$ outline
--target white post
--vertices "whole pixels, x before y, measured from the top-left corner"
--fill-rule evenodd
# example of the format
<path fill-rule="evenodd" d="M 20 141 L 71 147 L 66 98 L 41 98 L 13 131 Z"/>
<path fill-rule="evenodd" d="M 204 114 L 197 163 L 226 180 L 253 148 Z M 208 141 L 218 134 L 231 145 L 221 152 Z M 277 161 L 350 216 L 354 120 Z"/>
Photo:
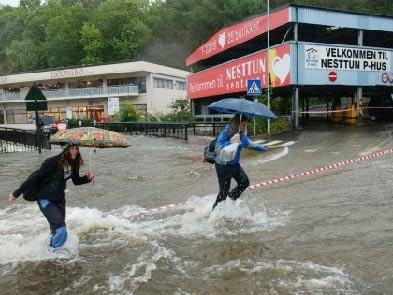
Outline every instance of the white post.
<path fill-rule="evenodd" d="M 269 64 L 270 60 L 270 55 L 269 51 L 270 47 L 270 0 L 267 0 L 267 14 L 268 12 L 267 19 L 268 23 L 267 40 L 268 44 L 267 53 L 268 63 L 267 61 L 268 77 L 267 81 L 268 85 L 267 87 L 267 91 L 268 105 L 267 106 L 270 110 L 270 68 Z M 269 135 L 270 133 L 270 119 L 268 119 L 268 124 L 267 129 Z"/>
<path fill-rule="evenodd" d="M 7 114 L 7 110 L 4 106 L 3 111 L 4 124 L 7 125 L 7 117 L 6 112 Z"/>
<path fill-rule="evenodd" d="M 359 107 L 360 105 L 360 99 L 362 99 L 362 95 L 363 95 L 362 91 L 362 87 L 357 87 L 356 98 L 355 104 L 356 108 L 356 113 L 358 117 L 360 113 L 360 111 Z M 358 30 L 358 44 L 359 46 L 363 46 L 364 33 L 363 30 Z"/>

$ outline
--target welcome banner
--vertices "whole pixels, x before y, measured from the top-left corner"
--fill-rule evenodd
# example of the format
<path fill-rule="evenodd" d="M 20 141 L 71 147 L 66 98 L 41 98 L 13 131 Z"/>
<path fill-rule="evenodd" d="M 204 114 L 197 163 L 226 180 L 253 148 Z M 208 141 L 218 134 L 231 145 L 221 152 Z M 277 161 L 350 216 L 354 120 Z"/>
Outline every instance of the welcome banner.
<path fill-rule="evenodd" d="M 196 73 L 187 77 L 187 90 L 188 98 L 192 99 L 241 92 L 246 92 L 247 79 L 261 79 L 263 88 L 267 88 L 268 80 L 267 73 L 270 68 L 270 78 L 272 87 L 288 86 L 291 82 L 290 72 L 291 66 L 290 44 L 284 44 L 269 50 L 269 59 L 267 50 L 260 51 L 248 56 L 235 60 L 226 63 L 201 72 Z"/>

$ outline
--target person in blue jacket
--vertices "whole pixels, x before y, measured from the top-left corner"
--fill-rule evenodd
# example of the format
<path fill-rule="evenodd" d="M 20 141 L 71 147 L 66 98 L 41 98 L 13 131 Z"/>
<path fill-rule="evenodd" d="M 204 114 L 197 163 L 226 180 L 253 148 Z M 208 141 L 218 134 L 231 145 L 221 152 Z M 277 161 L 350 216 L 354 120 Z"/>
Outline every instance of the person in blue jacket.
<path fill-rule="evenodd" d="M 240 165 L 240 156 L 242 148 L 252 149 L 263 152 L 268 150 L 267 146 L 257 145 L 244 134 L 248 122 L 248 118 L 244 116 L 236 115 L 230 120 L 230 124 L 226 125 L 224 130 L 220 134 L 217 139 L 215 147 L 215 166 L 217 174 L 219 186 L 219 192 L 215 202 L 213 205 L 213 211 L 219 202 L 224 201 L 228 196 L 233 200 L 237 200 L 245 189 L 249 186 L 249 181 L 248 177 Z M 227 147 L 227 150 L 231 144 L 235 149 L 230 158 L 224 158 L 223 149 Z M 236 179 L 237 186 L 229 192 L 232 178 Z"/>
<path fill-rule="evenodd" d="M 37 193 L 37 203 L 41 211 L 46 218 L 50 226 L 51 236 L 50 243 L 50 247 L 55 248 L 62 247 L 65 243 L 67 239 L 67 233 L 65 221 L 65 211 L 66 207 L 65 196 L 66 183 L 70 178 L 75 185 L 81 185 L 91 182 L 95 177 L 94 173 L 90 172 L 81 177 L 79 174 L 79 170 L 83 162 L 77 145 L 69 144 L 64 149 L 59 155 L 46 159 L 39 169 L 29 176 L 27 180 L 16 190 L 10 194 L 8 199 L 11 204 L 22 194 L 26 194 L 33 190 Z"/>

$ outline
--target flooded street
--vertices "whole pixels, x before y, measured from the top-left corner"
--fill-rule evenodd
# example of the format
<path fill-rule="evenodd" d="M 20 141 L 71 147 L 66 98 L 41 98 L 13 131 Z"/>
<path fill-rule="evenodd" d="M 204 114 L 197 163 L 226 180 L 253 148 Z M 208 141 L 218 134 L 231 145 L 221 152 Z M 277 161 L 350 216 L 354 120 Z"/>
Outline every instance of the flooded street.
<path fill-rule="evenodd" d="M 58 147 L 40 156 L 32 151 L 0 155 L 0 189 L 2 196 L 0 203 L 0 294 L 391 294 L 393 287 L 393 198 L 392 191 L 393 155 L 389 154 L 310 176 L 302 177 L 266 187 L 246 190 L 238 202 L 227 201 L 210 214 L 218 188 L 214 166 L 201 161 L 202 148 L 210 142 L 208 137 L 194 137 L 187 141 L 137 136 L 128 138 L 132 145 L 126 149 L 101 149 L 94 154 L 92 166 L 97 175 L 94 183 L 77 188 L 68 182 L 66 222 L 70 235 L 64 250 L 54 254 L 48 250 L 49 228 L 37 205 L 20 199 L 16 205 L 7 206 L 7 197 L 46 157 L 60 153 Z M 264 154 L 248 151 L 243 154 L 242 165 L 253 184 L 346 160 L 393 147 L 393 125 L 380 126 L 307 128 L 299 132 L 283 135 L 281 140 L 297 140 L 294 145 L 270 151 Z M 185 205 L 141 216 L 140 211 L 178 202 L 186 201 Z M 85 163 L 83 171 L 89 168 L 89 149 L 81 148 Z"/>

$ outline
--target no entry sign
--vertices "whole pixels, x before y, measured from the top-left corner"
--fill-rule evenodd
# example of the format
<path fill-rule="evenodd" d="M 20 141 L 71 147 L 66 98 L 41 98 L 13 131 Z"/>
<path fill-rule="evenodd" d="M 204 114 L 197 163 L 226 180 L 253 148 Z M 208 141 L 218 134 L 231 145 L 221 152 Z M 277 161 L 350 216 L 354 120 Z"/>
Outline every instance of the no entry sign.
<path fill-rule="evenodd" d="M 328 76 L 330 82 L 335 82 L 337 79 L 337 73 L 333 71 L 331 71 Z"/>

